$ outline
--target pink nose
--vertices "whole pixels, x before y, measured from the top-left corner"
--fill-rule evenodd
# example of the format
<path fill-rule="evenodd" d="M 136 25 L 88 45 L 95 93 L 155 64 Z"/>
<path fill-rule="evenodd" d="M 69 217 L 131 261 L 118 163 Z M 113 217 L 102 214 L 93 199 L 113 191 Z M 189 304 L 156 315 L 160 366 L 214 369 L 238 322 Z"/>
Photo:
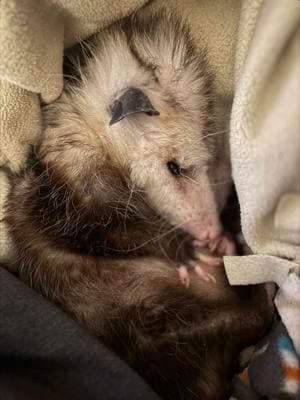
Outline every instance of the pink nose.
<path fill-rule="evenodd" d="M 193 235 L 197 239 L 202 241 L 206 240 L 210 240 L 214 239 L 220 235 L 222 231 L 222 227 L 219 219 L 213 218 L 211 215 L 204 214 L 199 217 L 191 220 L 184 224 L 183 229 Z"/>

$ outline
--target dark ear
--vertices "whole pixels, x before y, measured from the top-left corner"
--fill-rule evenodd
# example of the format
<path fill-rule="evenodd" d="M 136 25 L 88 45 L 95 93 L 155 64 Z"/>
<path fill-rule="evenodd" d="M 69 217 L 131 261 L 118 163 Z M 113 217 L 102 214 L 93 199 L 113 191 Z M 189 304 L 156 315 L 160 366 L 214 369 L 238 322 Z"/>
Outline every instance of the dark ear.
<path fill-rule="evenodd" d="M 150 116 L 159 115 L 159 112 L 155 110 L 151 103 L 149 98 L 140 90 L 136 88 L 128 88 L 123 94 L 114 101 L 110 108 L 112 116 L 109 124 L 112 125 L 118 122 L 124 118 L 131 114 L 143 112 Z"/>

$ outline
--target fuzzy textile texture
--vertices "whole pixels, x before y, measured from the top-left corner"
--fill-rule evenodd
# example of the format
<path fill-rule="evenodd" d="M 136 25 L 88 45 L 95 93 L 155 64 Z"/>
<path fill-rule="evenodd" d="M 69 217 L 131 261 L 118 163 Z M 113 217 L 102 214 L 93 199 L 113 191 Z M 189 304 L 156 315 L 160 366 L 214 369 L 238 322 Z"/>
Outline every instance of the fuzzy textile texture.
<path fill-rule="evenodd" d="M 226 258 L 225 263 L 228 276 L 231 284 L 248 284 L 275 280 L 280 287 L 275 302 L 295 348 L 299 351 L 300 343 L 300 281 L 298 277 L 300 257 L 300 119 L 299 115 L 300 103 L 300 2 L 295 0 L 216 0 L 152 1 L 149 6 L 155 8 L 165 5 L 188 19 L 197 44 L 207 47 L 209 63 L 215 76 L 216 90 L 222 106 L 227 110 L 232 102 L 230 140 L 233 175 L 240 203 L 242 228 L 246 241 L 256 256 Z M 51 102 L 59 96 L 63 86 L 62 69 L 63 49 L 144 5 L 146 0 L 93 0 L 85 2 L 77 0 L 39 1 L 33 0 L 2 0 L 0 12 L 0 126 L 1 142 L 0 165 L 15 171 L 23 167 L 29 147 L 41 131 L 40 101 Z M 7 261 L 13 257 L 13 250 L 5 225 L 1 221 L 0 242 L 0 260 Z M 0 218 L 4 217 L 3 206 L 8 190 L 8 182 L 4 172 L 0 171 Z"/>
<path fill-rule="evenodd" d="M 144 383 L 140 377 L 99 342 L 92 337 L 73 320 L 0 266 L 0 313 L 1 317 L 0 332 L 0 400 L 93 400 L 97 399 L 114 400 L 160 400 L 158 396 Z"/>
<path fill-rule="evenodd" d="M 231 284 L 247 284 L 271 281 L 276 282 L 279 287 L 275 300 L 276 306 L 295 349 L 299 355 L 300 341 L 300 285 L 299 272 L 300 250 L 300 182 L 299 178 L 300 164 L 300 120 L 299 116 L 300 104 L 299 90 L 300 86 L 300 24 L 300 3 L 293 1 L 282 2 L 278 1 L 250 2 L 243 2 L 238 37 L 235 70 L 235 91 L 231 119 L 231 148 L 233 175 L 240 203 L 242 228 L 246 241 L 255 255 L 246 257 L 226 258 L 225 263 L 227 274 Z M 300 395 L 298 387 L 292 398 L 298 399 Z M 274 383 L 277 378 L 273 375 Z"/>
<path fill-rule="evenodd" d="M 257 344 L 251 357 L 251 361 L 249 365 L 239 376 L 235 378 L 233 383 L 235 395 L 239 398 L 245 400 L 259 400 L 263 398 L 273 399 L 288 398 L 299 398 L 300 394 L 300 358 L 296 351 L 290 338 L 282 322 L 276 322 L 270 334 L 264 338 Z"/>

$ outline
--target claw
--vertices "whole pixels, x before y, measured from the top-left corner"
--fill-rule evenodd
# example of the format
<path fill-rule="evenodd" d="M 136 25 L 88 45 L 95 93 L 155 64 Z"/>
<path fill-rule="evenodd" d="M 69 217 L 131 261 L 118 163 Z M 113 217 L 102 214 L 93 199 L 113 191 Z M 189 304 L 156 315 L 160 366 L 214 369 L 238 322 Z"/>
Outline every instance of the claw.
<path fill-rule="evenodd" d="M 195 271 L 196 273 L 199 277 L 207 282 L 211 282 L 216 283 L 216 280 L 214 276 L 207 272 L 199 265 L 198 264 L 195 268 Z"/>
<path fill-rule="evenodd" d="M 237 255 L 236 254 L 237 251 L 235 243 L 229 239 L 228 238 L 225 252 L 226 255 L 231 256 Z"/>
<path fill-rule="evenodd" d="M 223 255 L 232 256 L 236 254 L 236 247 L 234 242 L 231 237 L 226 234 L 222 233 L 218 238 L 212 240 L 208 243 L 208 247 L 212 252 L 216 252 L 220 255 Z"/>
<path fill-rule="evenodd" d="M 223 235 L 211 241 L 205 240 L 194 239 L 192 243 L 194 250 L 194 256 L 189 260 L 185 263 L 179 265 L 178 270 L 179 278 L 183 285 L 187 288 L 190 286 L 190 277 L 189 270 L 193 269 L 194 272 L 203 280 L 207 282 L 211 282 L 216 283 L 216 280 L 214 276 L 208 272 L 207 272 L 205 267 L 216 267 L 220 266 L 223 262 L 222 257 L 210 254 L 207 248 L 208 247 L 212 250 L 216 250 L 220 255 L 220 248 L 225 251 L 225 247 L 230 249 L 229 245 L 234 244 L 230 239 Z M 204 247 L 206 250 L 202 251 Z"/>
<path fill-rule="evenodd" d="M 190 284 L 190 279 L 188 270 L 186 266 L 182 265 L 178 268 L 178 272 L 180 280 L 185 287 L 188 288 Z"/>
<path fill-rule="evenodd" d="M 193 243 L 194 247 L 199 248 L 203 248 L 207 246 L 208 245 L 208 241 L 207 240 L 203 241 L 201 241 L 197 239 L 196 239 L 192 241 L 194 242 Z"/>
<path fill-rule="evenodd" d="M 211 282 L 216 283 L 216 280 L 213 275 L 207 272 L 202 268 L 200 264 L 194 261 L 190 261 L 187 266 L 183 265 L 181 265 L 178 269 L 178 273 L 181 281 L 183 285 L 187 288 L 190 286 L 190 277 L 188 269 L 193 269 L 196 274 L 203 280 L 207 282 Z"/>
<path fill-rule="evenodd" d="M 218 238 L 211 240 L 208 244 L 209 249 L 213 252 L 216 250 L 220 242 L 221 238 L 222 237 L 218 237 Z"/>
<path fill-rule="evenodd" d="M 217 266 L 221 265 L 223 261 L 222 258 L 206 254 L 204 254 L 200 253 L 198 256 L 199 260 L 208 265 L 213 266 Z"/>
<path fill-rule="evenodd" d="M 217 266 L 221 264 L 222 264 L 222 258 L 216 256 L 203 253 L 202 253 L 200 249 L 200 252 L 197 252 L 197 258 L 204 263 L 213 266 Z M 207 246 L 208 244 L 208 242 L 207 241 L 203 242 L 198 240 L 194 240 L 192 244 L 196 247 L 194 248 L 199 248 L 201 249 Z"/>

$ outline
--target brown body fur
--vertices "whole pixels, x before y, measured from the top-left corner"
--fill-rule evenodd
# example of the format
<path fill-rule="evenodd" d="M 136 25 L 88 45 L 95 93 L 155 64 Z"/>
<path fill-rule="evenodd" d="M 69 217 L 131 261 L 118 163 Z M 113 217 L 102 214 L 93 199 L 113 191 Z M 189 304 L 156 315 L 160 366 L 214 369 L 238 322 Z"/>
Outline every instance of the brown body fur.
<path fill-rule="evenodd" d="M 159 214 L 146 197 L 143 189 L 136 187 L 132 190 L 129 169 L 109 149 L 109 145 L 100 146 L 94 158 L 95 143 L 88 148 L 89 140 L 85 118 L 80 116 L 73 105 L 62 100 L 57 107 L 46 111 L 47 130 L 31 164 L 20 176 L 13 178 L 13 189 L 7 205 L 7 219 L 15 243 L 21 279 L 69 313 L 142 375 L 149 384 L 165 399 L 194 399 L 215 400 L 224 398 L 228 392 L 230 380 L 235 370 L 238 352 L 261 336 L 269 322 L 270 310 L 263 287 L 233 288 L 229 286 L 222 267 L 209 270 L 216 278 L 217 284 L 204 283 L 192 273 L 190 289 L 185 289 L 178 278 L 174 265 L 194 256 L 191 236 L 175 227 Z M 61 116 L 67 115 L 67 123 L 60 128 Z M 83 159 L 79 158 L 83 148 L 87 149 Z"/>
<path fill-rule="evenodd" d="M 17 248 L 21 265 L 20 278 L 69 313 L 142 375 L 151 386 L 166 399 L 222 399 L 228 391 L 230 380 L 237 366 L 236 361 L 241 349 L 257 340 L 267 327 L 270 313 L 265 291 L 262 287 L 244 288 L 233 288 L 228 285 L 223 269 L 219 267 L 209 270 L 217 279 L 217 284 L 207 284 L 194 275 L 189 289 L 182 287 L 173 264 L 165 258 L 174 256 L 183 231 L 177 233 L 172 242 L 168 234 L 135 250 L 118 254 L 126 247 L 139 247 L 146 235 L 141 230 L 148 226 L 145 220 L 140 221 L 128 213 L 126 223 L 122 211 L 114 208 L 114 215 L 110 217 L 111 235 L 101 234 L 102 225 L 93 223 L 80 212 L 80 200 L 70 196 L 69 187 L 62 177 L 51 175 L 51 187 L 47 186 L 47 170 L 37 176 L 33 173 L 35 166 L 21 180 L 10 200 L 8 218 Z M 149 240 L 161 228 L 161 233 L 166 233 L 165 226 L 152 222 L 155 215 L 148 209 Z M 92 220 L 103 221 L 107 216 L 103 210 L 93 210 Z M 97 255 L 93 252 L 92 238 L 97 238 Z M 81 238 L 81 234 L 87 235 L 88 242 Z M 91 243 L 89 247 L 84 249 L 84 243 Z M 119 244 L 117 251 L 108 250 L 115 247 Z M 145 204 L 143 214 L 146 220 L 146 209 Z M 124 231 L 124 223 L 128 224 L 128 229 Z M 99 241 L 102 236 L 106 246 Z"/>

